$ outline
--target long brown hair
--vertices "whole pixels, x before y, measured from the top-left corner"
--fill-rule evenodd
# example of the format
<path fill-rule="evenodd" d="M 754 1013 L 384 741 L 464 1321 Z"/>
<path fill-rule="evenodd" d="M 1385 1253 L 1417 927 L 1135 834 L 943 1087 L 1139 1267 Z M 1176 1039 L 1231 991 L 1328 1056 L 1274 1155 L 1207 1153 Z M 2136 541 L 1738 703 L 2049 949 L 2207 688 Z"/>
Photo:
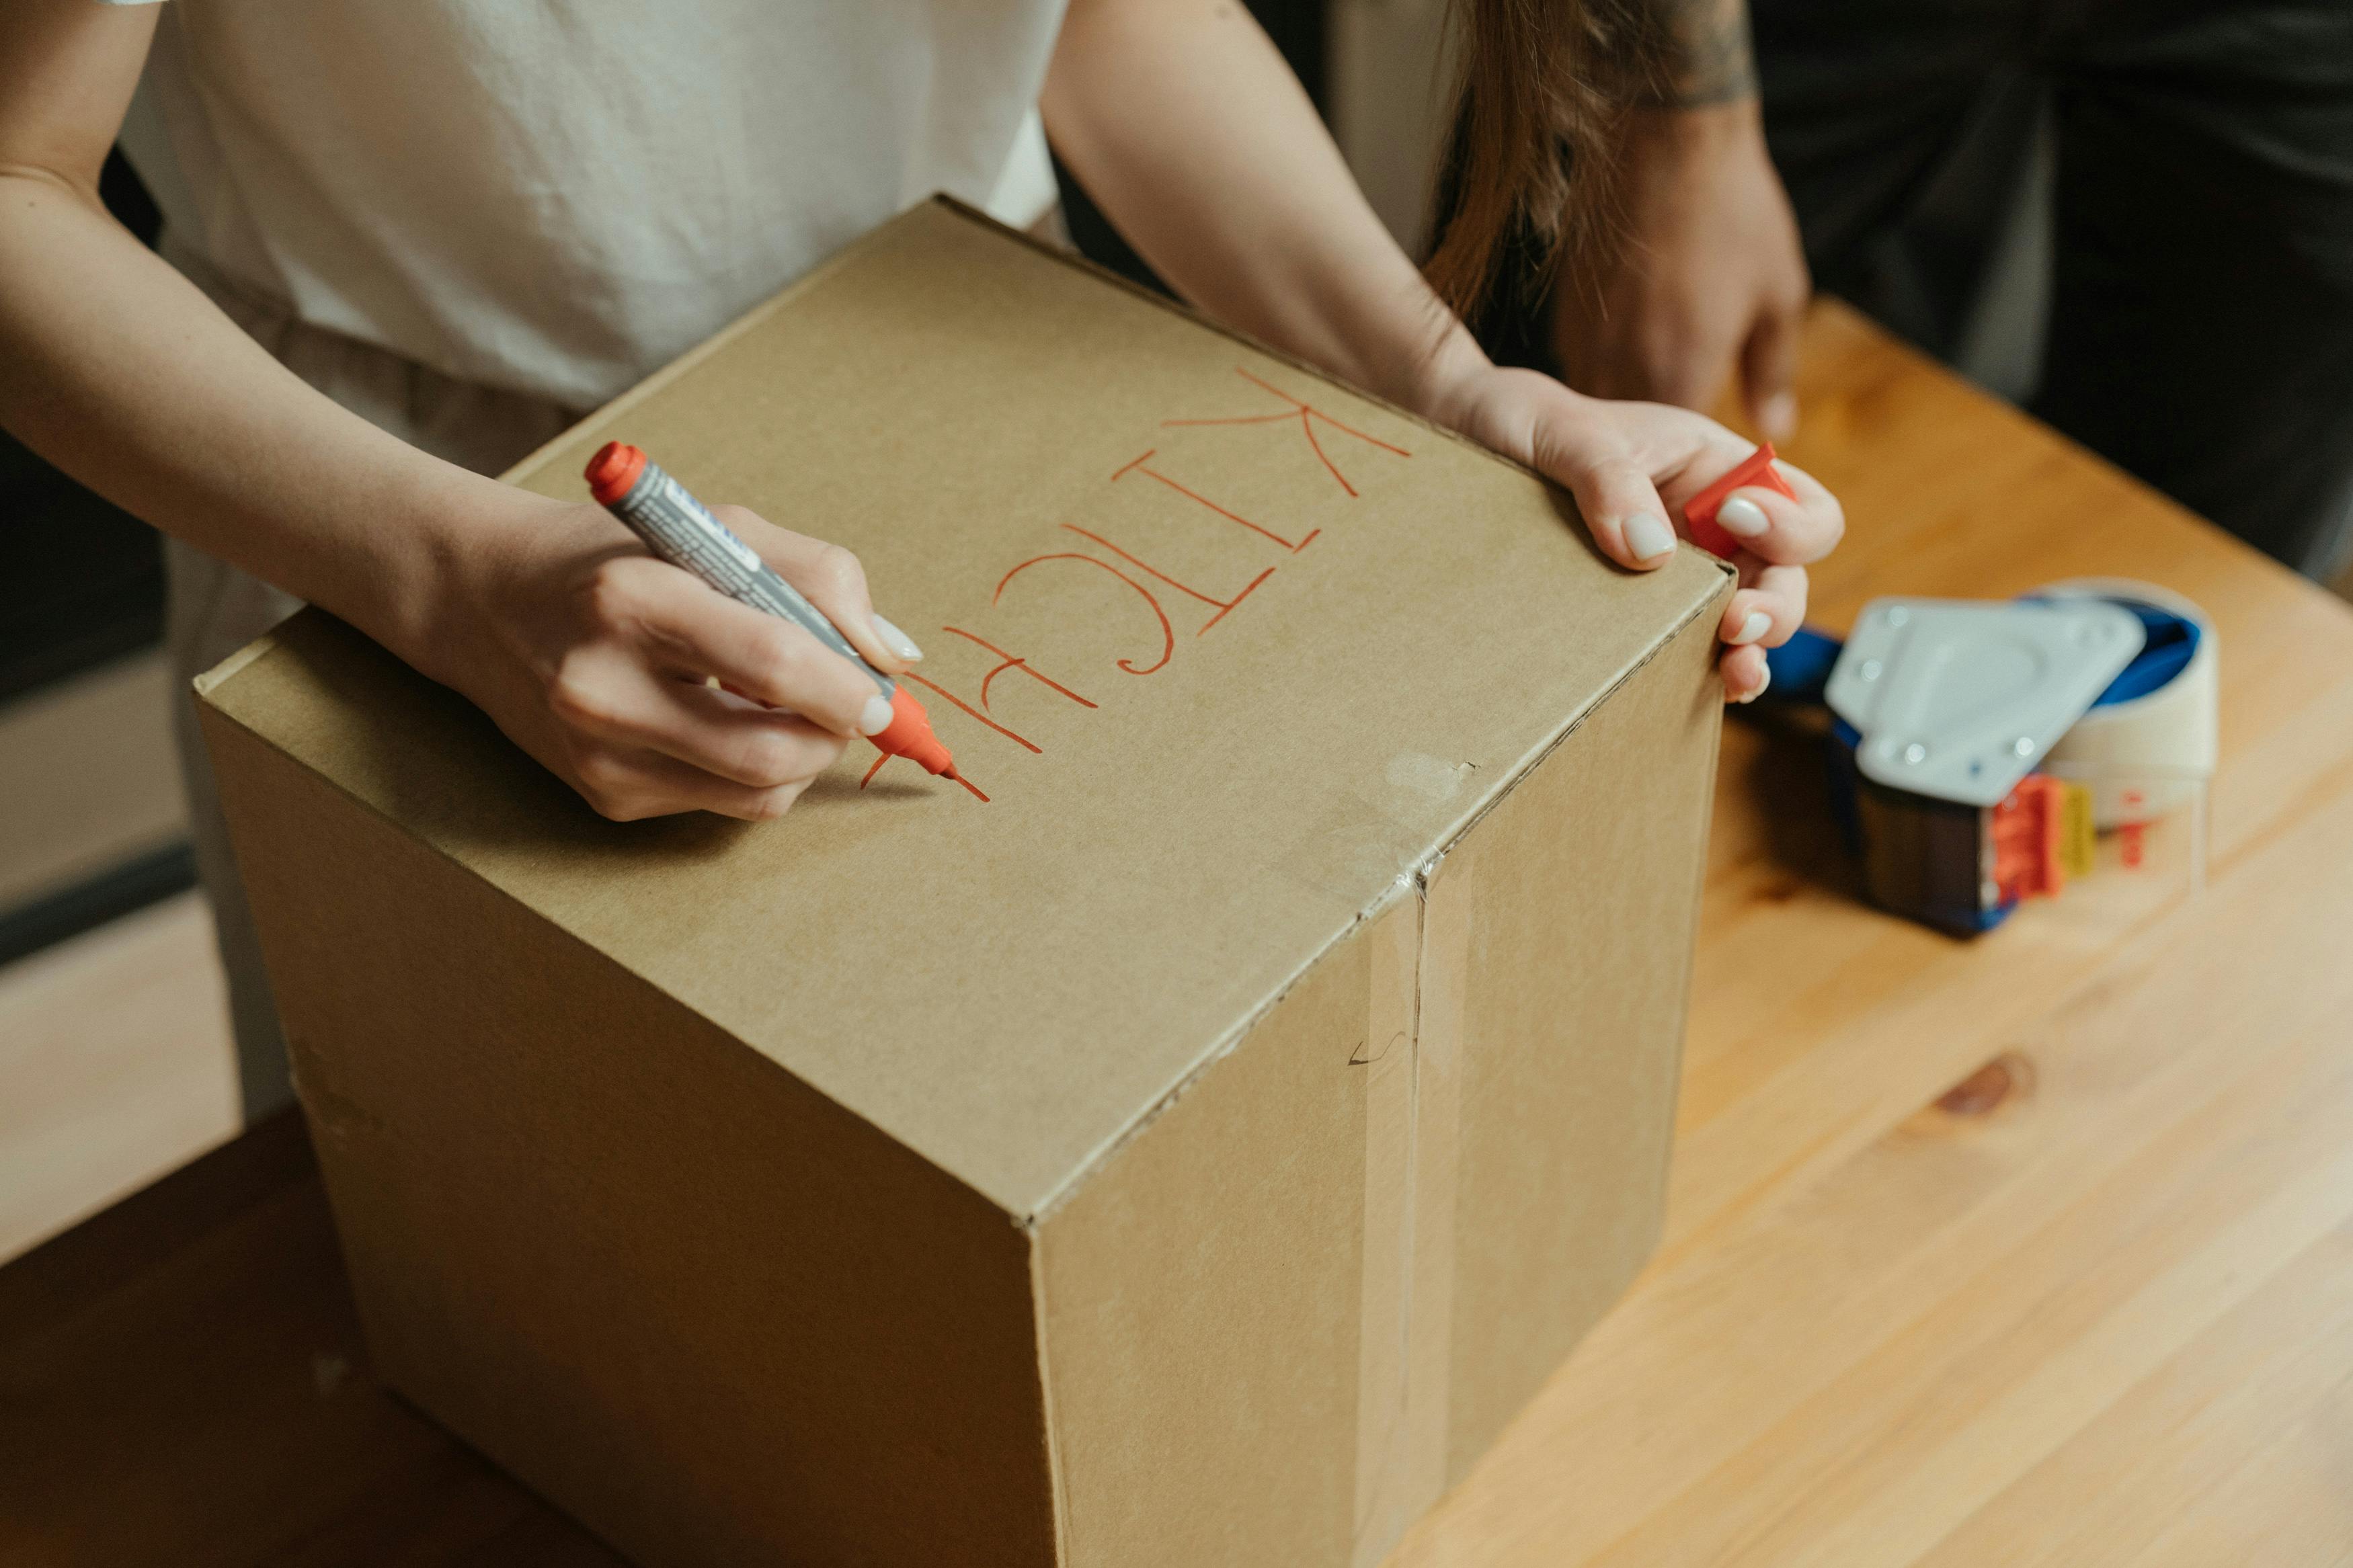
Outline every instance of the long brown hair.
<path fill-rule="evenodd" d="M 1614 234 L 1612 168 L 1624 114 L 1638 95 L 1656 50 L 1642 0 L 1453 0 L 1450 20 L 1460 68 L 1437 216 L 1437 244 L 1423 270 L 1440 300 L 1467 321 L 1478 317 L 1506 260 L 1529 286 L 1546 277 L 1565 248 L 1581 257 L 1606 249 Z"/>

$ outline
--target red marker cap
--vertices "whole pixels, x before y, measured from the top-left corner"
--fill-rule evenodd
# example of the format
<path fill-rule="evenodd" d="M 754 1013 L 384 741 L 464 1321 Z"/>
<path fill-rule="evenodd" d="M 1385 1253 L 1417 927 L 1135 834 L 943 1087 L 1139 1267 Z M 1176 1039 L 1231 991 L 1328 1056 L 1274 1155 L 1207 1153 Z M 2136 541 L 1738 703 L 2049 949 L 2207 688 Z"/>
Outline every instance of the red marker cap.
<path fill-rule="evenodd" d="M 1773 467 L 1777 454 L 1768 441 L 1759 446 L 1750 456 L 1685 504 L 1684 514 L 1692 541 L 1721 558 L 1730 559 L 1741 549 L 1741 542 L 1715 521 L 1723 502 L 1734 489 L 1751 487 L 1767 489 L 1796 500 L 1795 491 Z"/>
<path fill-rule="evenodd" d="M 645 453 L 635 446 L 609 441 L 595 455 L 585 470 L 594 498 L 600 505 L 612 506 L 624 499 L 644 471 L 648 459 Z"/>

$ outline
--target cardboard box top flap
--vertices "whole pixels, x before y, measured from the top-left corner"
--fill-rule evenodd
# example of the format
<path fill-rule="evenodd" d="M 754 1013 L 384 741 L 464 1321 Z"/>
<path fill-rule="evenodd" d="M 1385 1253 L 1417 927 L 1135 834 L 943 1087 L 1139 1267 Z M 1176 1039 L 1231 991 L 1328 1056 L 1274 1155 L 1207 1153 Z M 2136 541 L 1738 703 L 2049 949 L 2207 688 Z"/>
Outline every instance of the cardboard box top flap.
<path fill-rule="evenodd" d="M 704 816 L 608 824 L 500 736 L 482 715 L 324 616 L 307 614 L 206 686 L 206 701 L 1025 1219 L 1038 1212 L 1185 1080 L 1725 584 L 1722 568 L 1691 552 L 1651 575 L 1609 567 L 1547 487 L 1510 465 L 940 203 L 917 208 L 531 459 L 511 478 L 545 494 L 585 500 L 581 466 L 605 438 L 632 439 L 697 490 L 857 551 L 882 610 L 926 647 L 920 696 L 987 804 L 900 761 L 860 783 L 876 754 L 860 743 L 779 823 L 753 826 Z"/>

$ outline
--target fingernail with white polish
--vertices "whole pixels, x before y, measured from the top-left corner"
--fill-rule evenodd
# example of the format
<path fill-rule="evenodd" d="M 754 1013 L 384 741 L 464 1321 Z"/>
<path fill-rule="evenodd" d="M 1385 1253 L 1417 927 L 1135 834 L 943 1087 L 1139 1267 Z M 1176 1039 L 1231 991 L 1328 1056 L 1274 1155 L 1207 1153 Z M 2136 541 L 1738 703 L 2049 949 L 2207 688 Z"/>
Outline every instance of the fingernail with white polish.
<path fill-rule="evenodd" d="M 1772 623 L 1770 616 L 1763 611 L 1752 611 L 1746 618 L 1734 635 L 1725 639 L 1728 646 L 1743 646 L 1756 642 L 1770 629 Z"/>
<path fill-rule="evenodd" d="M 1755 538 L 1766 532 L 1770 526 L 1770 520 L 1760 506 L 1742 496 L 1735 495 L 1722 501 L 1715 519 L 1728 532 L 1742 538 Z"/>
<path fill-rule="evenodd" d="M 868 700 L 861 710 L 857 726 L 860 733 L 869 737 L 878 734 L 890 726 L 894 717 L 894 710 L 891 700 L 878 693 Z"/>
<path fill-rule="evenodd" d="M 1743 704 L 1751 703 L 1763 694 L 1769 687 L 1771 680 L 1771 673 L 1769 664 L 1764 670 L 1758 685 L 1752 690 L 1736 700 Z"/>
<path fill-rule="evenodd" d="M 1639 512 L 1626 519 L 1622 526 L 1624 538 L 1630 550 L 1638 560 L 1647 561 L 1670 553 L 1675 547 L 1675 537 L 1662 520 L 1649 512 Z"/>
<path fill-rule="evenodd" d="M 871 617 L 877 636 L 895 656 L 909 662 L 920 661 L 923 657 L 922 649 L 892 622 L 876 613 Z"/>

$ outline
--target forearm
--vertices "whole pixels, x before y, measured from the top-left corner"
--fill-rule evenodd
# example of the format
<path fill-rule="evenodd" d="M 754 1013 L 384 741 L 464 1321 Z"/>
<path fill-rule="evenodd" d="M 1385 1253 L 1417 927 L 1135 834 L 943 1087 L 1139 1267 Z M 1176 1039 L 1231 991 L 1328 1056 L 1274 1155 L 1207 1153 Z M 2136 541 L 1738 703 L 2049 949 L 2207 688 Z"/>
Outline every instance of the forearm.
<path fill-rule="evenodd" d="M 438 641 L 433 623 L 457 518 L 478 531 L 546 503 L 420 453 L 341 408 L 286 371 L 185 279 L 111 220 L 90 190 L 43 170 L 0 171 L 0 422 L 68 474 L 157 527 L 338 614 L 414 659 Z"/>
<path fill-rule="evenodd" d="M 1043 98 L 1044 114 L 1057 150 L 1129 241 L 1179 293 L 1207 314 L 1415 410 L 1431 415 L 1438 390 L 1486 358 L 1378 222 L 1294 76 L 1240 5 L 1210 0 L 1077 0 L 1071 8 Z"/>

